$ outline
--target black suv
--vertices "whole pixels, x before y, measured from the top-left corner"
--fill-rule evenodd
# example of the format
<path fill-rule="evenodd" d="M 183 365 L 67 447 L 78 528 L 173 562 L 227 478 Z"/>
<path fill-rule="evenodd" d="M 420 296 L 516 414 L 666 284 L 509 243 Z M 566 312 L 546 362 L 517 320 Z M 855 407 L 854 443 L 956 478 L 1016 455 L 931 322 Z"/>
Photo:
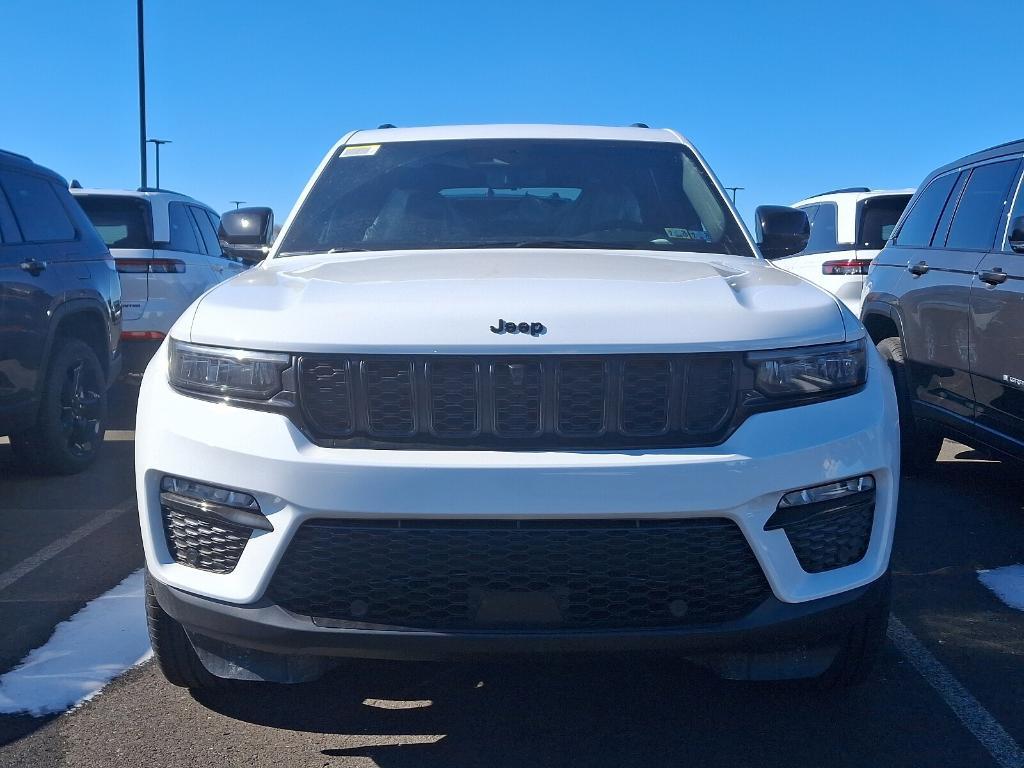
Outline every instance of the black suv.
<path fill-rule="evenodd" d="M 103 439 L 108 389 L 118 373 L 121 306 L 120 282 L 106 245 L 70 194 L 63 178 L 23 156 L 0 150 L 0 436 L 8 434 L 16 457 L 25 464 L 57 473 L 74 473 L 88 466 L 94 459 Z"/>
<path fill-rule="evenodd" d="M 1023 139 L 973 154 L 934 171 L 920 186 L 888 242 L 869 270 L 862 313 L 863 322 L 893 370 L 900 407 L 904 467 L 921 469 L 935 461 L 944 435 L 985 446 L 1017 458 L 1024 458 L 1024 189 L 1022 183 Z"/>

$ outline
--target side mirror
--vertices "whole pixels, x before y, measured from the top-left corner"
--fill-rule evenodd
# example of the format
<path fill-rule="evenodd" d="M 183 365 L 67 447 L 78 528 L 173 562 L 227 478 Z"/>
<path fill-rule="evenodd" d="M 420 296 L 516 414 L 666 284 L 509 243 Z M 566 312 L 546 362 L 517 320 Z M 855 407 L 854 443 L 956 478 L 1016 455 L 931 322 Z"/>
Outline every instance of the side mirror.
<path fill-rule="evenodd" d="M 759 248 L 766 259 L 774 259 L 799 253 L 806 247 L 810 234 L 810 224 L 805 211 L 785 206 L 766 205 L 757 207 L 755 214 L 755 229 Z"/>
<path fill-rule="evenodd" d="M 1017 216 L 1010 222 L 1010 231 L 1008 239 L 1011 249 L 1017 253 L 1024 253 L 1024 216 Z"/>
<path fill-rule="evenodd" d="M 254 264 L 264 259 L 273 241 L 274 217 L 272 209 L 265 207 L 248 207 L 229 211 L 222 214 L 218 233 L 218 237 L 226 254 L 240 259 L 247 264 Z"/>

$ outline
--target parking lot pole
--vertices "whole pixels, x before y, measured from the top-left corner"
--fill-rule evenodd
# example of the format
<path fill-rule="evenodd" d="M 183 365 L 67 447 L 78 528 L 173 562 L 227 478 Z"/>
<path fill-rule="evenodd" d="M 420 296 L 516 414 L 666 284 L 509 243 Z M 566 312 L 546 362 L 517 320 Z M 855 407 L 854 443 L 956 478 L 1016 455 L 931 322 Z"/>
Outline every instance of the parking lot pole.
<path fill-rule="evenodd" d="M 147 187 L 146 119 L 145 73 L 144 50 L 144 29 L 143 10 L 144 0 L 137 0 L 138 75 L 139 85 L 140 151 L 140 175 L 142 188 Z"/>

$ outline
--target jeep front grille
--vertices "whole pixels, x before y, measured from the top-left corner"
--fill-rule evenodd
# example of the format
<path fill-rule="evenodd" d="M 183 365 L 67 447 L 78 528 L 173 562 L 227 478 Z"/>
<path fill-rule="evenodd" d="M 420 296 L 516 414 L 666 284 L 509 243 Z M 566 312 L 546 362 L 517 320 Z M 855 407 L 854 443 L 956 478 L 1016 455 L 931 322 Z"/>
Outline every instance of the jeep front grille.
<path fill-rule="evenodd" d="M 299 396 L 304 425 L 314 441 L 336 447 L 412 447 L 521 449 L 540 448 L 615 448 L 708 445 L 724 440 L 735 411 L 739 359 L 731 355 L 680 355 L 500 357 L 466 356 L 461 357 L 304 355 L 298 360 Z"/>
<path fill-rule="evenodd" d="M 740 528 L 728 519 L 666 520 L 313 520 L 301 524 L 276 570 L 268 590 L 269 598 L 291 612 L 312 617 L 318 625 L 352 622 L 408 629 L 463 630 L 498 628 L 525 630 L 557 628 L 580 630 L 666 628 L 728 622 L 744 617 L 771 596 L 771 589 Z"/>

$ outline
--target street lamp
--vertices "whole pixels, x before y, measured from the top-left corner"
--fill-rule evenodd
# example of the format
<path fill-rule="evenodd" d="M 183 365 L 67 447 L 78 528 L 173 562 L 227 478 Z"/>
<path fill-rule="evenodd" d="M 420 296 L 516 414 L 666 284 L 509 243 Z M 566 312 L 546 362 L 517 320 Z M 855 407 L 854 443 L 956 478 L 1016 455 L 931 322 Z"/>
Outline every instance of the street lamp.
<path fill-rule="evenodd" d="M 228 202 L 235 204 L 235 209 L 237 210 L 240 206 L 240 205 L 245 203 L 249 201 L 239 200 L 232 200 Z"/>
<path fill-rule="evenodd" d="M 146 139 L 147 143 L 152 143 L 155 147 L 156 175 L 156 189 L 160 190 L 160 145 L 172 143 L 170 140 L 156 139 Z"/>
<path fill-rule="evenodd" d="M 736 195 L 737 191 L 741 191 L 746 188 L 735 186 L 731 187 L 727 186 L 724 189 L 732 192 L 731 196 L 734 207 L 736 204 Z"/>

